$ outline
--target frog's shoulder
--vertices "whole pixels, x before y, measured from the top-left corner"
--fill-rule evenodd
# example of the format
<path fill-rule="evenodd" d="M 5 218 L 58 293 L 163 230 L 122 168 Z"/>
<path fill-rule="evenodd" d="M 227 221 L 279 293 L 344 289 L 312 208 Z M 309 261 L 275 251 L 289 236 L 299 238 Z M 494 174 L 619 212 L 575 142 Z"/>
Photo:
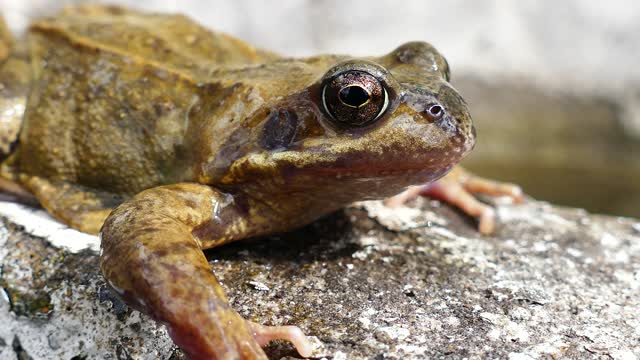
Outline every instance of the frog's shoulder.
<path fill-rule="evenodd" d="M 211 31 L 207 29 L 185 16 L 143 12 L 115 6 L 97 5 L 80 5 L 66 8 L 56 16 L 41 19 L 31 24 L 30 33 L 47 38 L 62 38 L 70 43 L 79 51 L 103 51 L 130 58 L 134 61 L 147 63 L 164 68 L 191 73 L 207 70 L 223 65 L 251 64 L 263 62 L 279 57 L 274 54 L 254 47 L 236 38 L 224 33 Z"/>

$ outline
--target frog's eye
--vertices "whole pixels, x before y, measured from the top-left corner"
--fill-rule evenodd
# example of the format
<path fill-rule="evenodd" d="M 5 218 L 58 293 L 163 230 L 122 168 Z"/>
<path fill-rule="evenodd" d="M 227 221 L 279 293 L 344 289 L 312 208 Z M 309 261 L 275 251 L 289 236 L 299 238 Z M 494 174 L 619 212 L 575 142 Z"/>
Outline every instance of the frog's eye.
<path fill-rule="evenodd" d="M 344 125 L 359 126 L 367 124 L 379 118 L 385 111 L 389 103 L 389 96 L 383 84 L 375 77 L 367 72 L 356 70 L 350 70 L 339 74 L 328 80 L 325 84 L 322 90 L 322 98 L 324 109 L 336 123 Z"/>

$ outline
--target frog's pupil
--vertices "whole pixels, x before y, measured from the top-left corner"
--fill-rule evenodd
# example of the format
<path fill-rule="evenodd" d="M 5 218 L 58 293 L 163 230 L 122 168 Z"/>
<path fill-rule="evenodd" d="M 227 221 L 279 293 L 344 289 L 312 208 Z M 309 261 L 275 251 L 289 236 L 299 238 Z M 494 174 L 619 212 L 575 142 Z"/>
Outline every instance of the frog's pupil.
<path fill-rule="evenodd" d="M 360 86 L 354 85 L 344 87 L 344 88 L 340 90 L 339 95 L 341 101 L 346 105 L 358 108 L 368 102 L 370 97 L 368 92 Z"/>

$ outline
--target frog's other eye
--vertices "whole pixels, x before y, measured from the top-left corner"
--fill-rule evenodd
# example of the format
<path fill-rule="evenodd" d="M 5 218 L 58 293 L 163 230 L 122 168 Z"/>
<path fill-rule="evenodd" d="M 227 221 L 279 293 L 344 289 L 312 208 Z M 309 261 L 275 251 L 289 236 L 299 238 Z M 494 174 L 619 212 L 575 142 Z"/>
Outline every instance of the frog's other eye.
<path fill-rule="evenodd" d="M 442 57 L 442 59 L 444 63 L 444 67 L 443 71 L 444 77 L 447 82 L 450 82 L 451 78 L 450 67 L 446 58 Z"/>
<path fill-rule="evenodd" d="M 341 125 L 360 126 L 364 125 L 376 120 L 384 113 L 388 106 L 389 102 L 389 97 L 387 91 L 381 82 L 374 76 L 366 72 L 358 70 L 350 70 L 341 73 L 326 81 L 322 89 L 322 98 L 324 109 L 334 121 Z"/>

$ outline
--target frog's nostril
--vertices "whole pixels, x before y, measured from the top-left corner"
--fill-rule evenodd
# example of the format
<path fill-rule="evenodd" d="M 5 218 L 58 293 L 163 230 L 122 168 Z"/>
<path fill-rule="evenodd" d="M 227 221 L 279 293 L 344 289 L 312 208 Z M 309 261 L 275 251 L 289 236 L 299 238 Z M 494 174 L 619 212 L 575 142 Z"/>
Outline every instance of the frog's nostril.
<path fill-rule="evenodd" d="M 435 118 L 439 117 L 442 115 L 442 111 L 443 111 L 442 107 L 438 105 L 432 105 L 428 110 L 429 114 Z"/>
<path fill-rule="evenodd" d="M 431 104 L 426 107 L 422 112 L 423 117 L 430 123 L 440 120 L 443 116 L 444 114 L 444 110 L 442 106 L 438 104 Z"/>

